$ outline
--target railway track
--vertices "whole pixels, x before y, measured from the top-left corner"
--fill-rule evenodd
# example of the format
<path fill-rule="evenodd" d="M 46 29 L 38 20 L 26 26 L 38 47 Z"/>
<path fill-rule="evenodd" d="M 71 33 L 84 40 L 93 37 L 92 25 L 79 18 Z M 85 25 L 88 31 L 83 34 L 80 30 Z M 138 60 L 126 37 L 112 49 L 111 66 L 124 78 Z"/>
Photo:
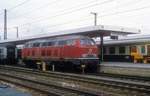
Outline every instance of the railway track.
<path fill-rule="evenodd" d="M 4 75 L 4 74 L 8 75 L 7 72 L 8 70 L 9 72 L 10 73 L 17 74 L 19 78 L 19 75 L 20 74 L 27 78 L 26 75 L 30 75 L 29 74 L 33 77 L 35 76 L 33 75 L 40 76 L 35 78 L 37 79 L 39 83 L 38 77 L 39 78 L 44 78 L 44 80 L 42 79 L 43 83 L 47 82 L 49 84 L 51 83 L 46 81 L 48 80 L 52 80 L 53 81 L 57 79 L 57 83 L 56 81 L 55 84 L 58 85 L 63 85 L 63 87 L 70 88 L 69 90 L 72 90 L 71 93 L 77 93 L 79 94 L 79 92 L 74 92 L 77 91 L 82 91 L 80 94 L 86 94 L 94 96 L 94 95 L 96 96 L 102 94 L 103 94 L 106 92 L 106 88 L 108 93 L 107 95 L 112 95 L 116 96 L 120 94 L 128 94 L 128 96 L 132 96 L 136 94 L 136 96 L 148 96 L 149 93 L 150 95 L 150 83 L 146 82 L 139 82 L 141 81 L 136 82 L 135 79 L 133 82 L 130 77 L 130 79 L 121 79 L 109 77 L 101 76 L 83 75 L 66 73 L 54 72 L 46 72 L 36 71 L 32 69 L 23 68 L 17 67 L 4 66 L 0 66 L 0 71 L 1 69 L 0 75 Z M 120 90 L 119 93 L 117 93 L 114 95 L 115 90 Z M 112 91 L 109 91 L 109 87 L 110 89 Z M 50 82 L 53 83 L 54 86 L 54 82 Z M 108 86 L 107 87 L 107 88 L 104 87 Z M 17 73 L 19 72 L 19 74 Z M 60 86 L 56 86 L 58 87 Z M 104 94 L 103 96 L 105 96 Z M 103 87 L 105 88 L 102 88 Z M 124 92 L 125 91 L 127 92 Z"/>
<path fill-rule="evenodd" d="M 123 80 L 126 79 L 126 80 L 130 80 L 138 82 L 138 81 L 141 82 L 146 83 L 150 83 L 150 77 L 138 76 L 136 76 L 132 75 L 134 76 L 130 75 L 121 75 L 117 74 L 105 73 L 87 73 L 87 75 L 101 76 L 108 78 L 115 78 Z"/>
<path fill-rule="evenodd" d="M 54 81 L 48 81 L 53 79 L 48 78 L 50 79 L 44 80 L 43 77 L 45 76 L 39 76 L 39 77 L 36 75 L 45 75 L 39 71 L 38 71 L 27 69 L 16 67 L 12 67 L 6 66 L 8 67 L 4 66 L 6 67 L 2 66 L 0 66 L 0 80 L 8 82 L 25 87 L 36 90 L 37 91 L 39 91 L 45 94 L 48 94 L 48 96 L 50 95 L 55 96 L 101 96 L 99 95 L 107 96 L 102 93 L 94 91 L 86 90 L 78 87 L 77 89 L 76 86 L 76 85 L 63 82 L 59 82 L 52 80 Z"/>

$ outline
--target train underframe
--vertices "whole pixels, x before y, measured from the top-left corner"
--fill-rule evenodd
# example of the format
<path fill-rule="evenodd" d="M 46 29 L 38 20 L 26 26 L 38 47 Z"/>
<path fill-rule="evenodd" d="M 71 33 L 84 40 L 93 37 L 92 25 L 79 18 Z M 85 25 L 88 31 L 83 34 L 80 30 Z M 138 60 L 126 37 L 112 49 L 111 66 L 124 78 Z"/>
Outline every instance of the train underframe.
<path fill-rule="evenodd" d="M 68 59 L 64 60 L 66 59 L 60 60 L 44 60 L 28 59 L 24 59 L 23 62 L 25 63 L 26 67 L 35 68 L 40 68 L 42 71 L 42 64 L 45 63 L 46 65 L 46 70 L 54 70 L 69 71 L 73 71 L 71 72 L 77 71 L 81 71 L 85 70 L 83 71 L 97 72 L 97 71 L 99 64 L 99 60 L 97 59 Z M 55 69 L 52 68 L 55 67 Z"/>
<path fill-rule="evenodd" d="M 104 61 L 113 62 L 133 62 L 134 61 L 134 57 L 130 55 L 104 55 L 103 59 L 104 57 Z"/>
<path fill-rule="evenodd" d="M 0 59 L 0 64 L 3 65 L 15 65 L 18 61 L 18 59 L 14 58 L 9 58 L 5 59 Z"/>
<path fill-rule="evenodd" d="M 104 61 L 111 62 L 127 62 L 140 63 L 150 63 L 150 56 L 148 55 L 143 55 L 145 56 L 141 55 L 134 55 L 136 56 L 132 55 L 104 55 Z"/>

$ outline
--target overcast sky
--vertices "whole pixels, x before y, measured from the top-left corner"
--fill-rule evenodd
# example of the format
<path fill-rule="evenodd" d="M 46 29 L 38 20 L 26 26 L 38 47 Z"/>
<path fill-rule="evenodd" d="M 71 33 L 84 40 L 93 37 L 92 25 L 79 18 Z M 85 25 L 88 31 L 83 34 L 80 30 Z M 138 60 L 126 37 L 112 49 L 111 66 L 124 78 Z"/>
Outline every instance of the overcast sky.
<path fill-rule="evenodd" d="M 20 37 L 37 35 L 39 34 L 43 34 L 57 31 L 62 30 L 71 29 L 81 27 L 90 26 L 94 25 L 94 16 L 89 13 L 94 12 L 98 13 L 98 24 L 107 25 L 119 26 L 136 28 L 141 29 L 142 29 L 142 34 L 150 34 L 150 2 L 149 0 L 0 0 L 0 35 L 2 39 L 3 37 L 4 8 L 8 10 L 7 14 L 8 16 L 8 38 L 16 38 L 16 27 L 20 28 L 19 29 L 19 33 Z"/>

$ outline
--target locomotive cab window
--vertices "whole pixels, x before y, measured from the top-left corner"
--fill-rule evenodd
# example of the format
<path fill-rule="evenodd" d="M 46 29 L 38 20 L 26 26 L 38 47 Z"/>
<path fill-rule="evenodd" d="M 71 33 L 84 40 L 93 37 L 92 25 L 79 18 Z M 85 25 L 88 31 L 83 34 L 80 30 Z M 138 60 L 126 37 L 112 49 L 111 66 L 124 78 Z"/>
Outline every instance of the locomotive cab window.
<path fill-rule="evenodd" d="M 91 39 L 81 39 L 80 42 L 81 45 L 95 45 L 95 42 Z"/>

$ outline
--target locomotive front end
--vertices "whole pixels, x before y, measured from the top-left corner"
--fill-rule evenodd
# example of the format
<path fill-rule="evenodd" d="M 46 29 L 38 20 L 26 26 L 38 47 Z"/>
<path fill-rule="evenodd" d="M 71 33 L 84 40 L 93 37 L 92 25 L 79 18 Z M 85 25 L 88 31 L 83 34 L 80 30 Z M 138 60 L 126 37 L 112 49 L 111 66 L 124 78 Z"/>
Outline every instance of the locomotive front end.
<path fill-rule="evenodd" d="M 83 38 L 79 40 L 80 50 L 79 48 L 80 59 L 79 57 L 80 61 L 80 67 L 91 71 L 97 71 L 98 66 L 100 62 L 100 61 L 98 57 L 98 46 L 97 48 L 96 44 L 93 39 L 86 37 L 88 38 Z"/>

